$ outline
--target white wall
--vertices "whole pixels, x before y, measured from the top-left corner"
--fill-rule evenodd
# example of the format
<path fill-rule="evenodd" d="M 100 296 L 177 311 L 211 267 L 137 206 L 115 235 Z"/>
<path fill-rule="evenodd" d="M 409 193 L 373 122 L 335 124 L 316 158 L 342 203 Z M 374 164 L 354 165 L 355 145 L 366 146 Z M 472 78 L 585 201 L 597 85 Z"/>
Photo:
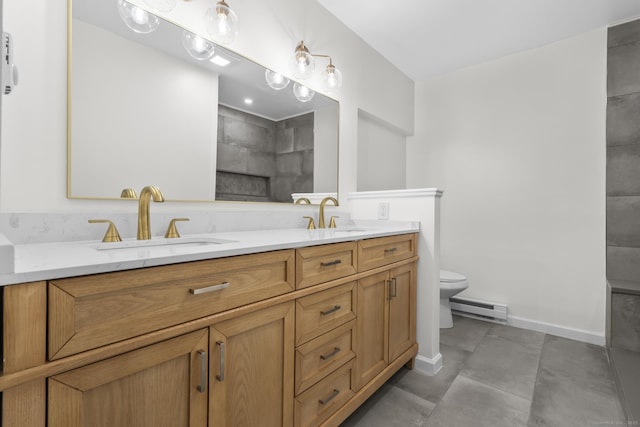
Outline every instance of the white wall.
<path fill-rule="evenodd" d="M 3 99 L 0 163 L 0 212 L 67 210 L 136 210 L 132 205 L 119 202 L 75 200 L 66 200 L 66 1 L 37 0 L 27 3 L 22 0 L 4 0 L 3 21 L 6 31 L 12 31 L 16 40 L 16 61 L 20 67 L 21 83 L 16 93 Z M 366 44 L 314 0 L 270 0 L 257 2 L 238 1 L 231 5 L 239 16 L 240 34 L 229 48 L 267 67 L 288 74 L 288 62 L 297 43 L 302 39 L 314 52 L 331 54 L 335 65 L 343 71 L 344 87 L 334 97 L 340 101 L 339 196 L 356 189 L 357 139 L 357 110 L 365 110 L 409 134 L 413 131 L 414 109 L 414 83 Z M 204 34 L 203 14 L 212 2 L 180 2 L 168 18 L 199 33 Z M 196 205 L 205 209 L 224 209 L 229 207 L 251 209 L 255 205 L 230 204 Z M 312 89 L 321 89 L 317 78 L 308 83 Z M 379 81 L 391 81 L 391 85 L 380 85 Z M 323 66 L 322 58 L 318 58 L 319 67 Z"/>
<path fill-rule="evenodd" d="M 358 117 L 358 134 L 357 191 L 395 190 L 406 188 L 406 137 L 399 131 L 388 124 L 365 112 L 360 111 Z"/>
<path fill-rule="evenodd" d="M 416 134 L 407 142 L 408 187 L 437 187 L 445 191 L 442 201 L 441 267 L 468 275 L 470 284 L 465 296 L 508 304 L 513 323 L 603 344 L 605 303 L 605 181 L 606 29 L 600 29 L 574 38 L 445 75 L 416 85 Z"/>

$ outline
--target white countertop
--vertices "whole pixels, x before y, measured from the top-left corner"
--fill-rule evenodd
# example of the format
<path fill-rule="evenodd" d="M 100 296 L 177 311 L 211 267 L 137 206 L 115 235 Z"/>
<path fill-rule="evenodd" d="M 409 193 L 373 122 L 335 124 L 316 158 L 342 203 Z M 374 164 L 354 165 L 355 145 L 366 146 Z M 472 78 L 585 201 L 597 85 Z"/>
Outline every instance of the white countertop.
<path fill-rule="evenodd" d="M 15 259 L 13 273 L 0 274 L 0 286 L 44 280 L 85 275 L 177 263 L 301 247 L 401 234 L 414 233 L 419 231 L 419 222 L 383 222 L 383 224 L 371 224 L 351 226 L 345 228 L 308 230 L 304 229 L 282 229 L 258 231 L 246 231 L 191 235 L 179 238 L 193 243 L 170 245 L 98 250 L 107 245 L 97 241 L 82 241 L 51 243 L 23 244 L 13 246 Z M 204 244 L 210 239 L 219 239 L 227 242 L 219 244 Z M 168 240 L 161 237 L 153 237 L 153 241 Z"/>

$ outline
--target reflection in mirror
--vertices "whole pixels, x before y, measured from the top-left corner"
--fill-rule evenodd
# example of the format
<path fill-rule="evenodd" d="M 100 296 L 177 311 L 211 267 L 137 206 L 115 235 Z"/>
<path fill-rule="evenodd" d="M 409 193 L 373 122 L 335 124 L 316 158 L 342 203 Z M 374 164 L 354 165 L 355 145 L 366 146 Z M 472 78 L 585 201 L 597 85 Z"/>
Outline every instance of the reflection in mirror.
<path fill-rule="evenodd" d="M 147 185 L 157 185 L 168 200 L 233 200 L 279 202 L 292 202 L 291 193 L 336 192 L 337 186 L 338 102 L 318 93 L 310 102 L 301 103 L 294 96 L 290 85 L 282 90 L 274 90 L 267 84 L 264 67 L 216 45 L 211 60 L 196 60 L 183 46 L 184 29 L 161 19 L 157 30 L 148 34 L 138 34 L 130 30 L 119 17 L 115 0 L 73 0 L 69 50 L 68 197 L 73 198 L 96 198 L 117 199 L 124 188 L 140 189 Z"/>

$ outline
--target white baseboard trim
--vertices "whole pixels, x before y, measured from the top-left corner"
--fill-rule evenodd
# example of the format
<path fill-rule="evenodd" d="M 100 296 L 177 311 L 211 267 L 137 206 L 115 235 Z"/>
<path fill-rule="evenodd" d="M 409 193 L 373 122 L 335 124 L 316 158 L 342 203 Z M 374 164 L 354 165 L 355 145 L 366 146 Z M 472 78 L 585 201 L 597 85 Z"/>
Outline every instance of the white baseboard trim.
<path fill-rule="evenodd" d="M 414 369 L 424 373 L 430 376 L 436 375 L 442 367 L 442 356 L 439 352 L 434 358 L 428 358 L 419 354 L 416 356 L 415 361 Z"/>
<path fill-rule="evenodd" d="M 605 338 L 604 333 L 596 333 L 596 332 L 573 328 L 529 319 L 521 318 L 509 315 L 507 321 L 507 325 L 520 328 L 532 330 L 574 340 L 584 342 L 601 346 L 605 346 Z"/>

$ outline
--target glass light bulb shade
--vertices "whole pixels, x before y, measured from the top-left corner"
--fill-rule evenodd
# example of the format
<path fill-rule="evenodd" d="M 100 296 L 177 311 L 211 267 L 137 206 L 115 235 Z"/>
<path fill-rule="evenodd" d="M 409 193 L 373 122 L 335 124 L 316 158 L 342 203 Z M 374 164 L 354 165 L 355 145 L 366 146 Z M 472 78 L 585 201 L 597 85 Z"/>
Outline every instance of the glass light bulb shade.
<path fill-rule="evenodd" d="M 183 46 L 192 57 L 199 60 L 204 60 L 209 59 L 214 55 L 215 45 L 211 41 L 207 40 L 200 36 L 185 30 L 183 32 L 182 40 Z"/>
<path fill-rule="evenodd" d="M 214 41 L 225 44 L 233 42 L 238 32 L 237 17 L 235 13 L 225 4 L 220 4 L 223 2 L 219 2 L 216 6 L 207 10 L 205 14 L 205 28 Z"/>
<path fill-rule="evenodd" d="M 273 89 L 277 90 L 281 90 L 285 88 L 290 84 L 290 80 L 281 74 L 271 70 L 267 69 L 265 71 L 265 78 L 268 85 Z"/>
<path fill-rule="evenodd" d="M 309 52 L 303 51 L 296 51 L 294 55 L 291 59 L 289 63 L 290 70 L 294 78 L 300 79 L 304 80 L 310 78 L 315 70 L 315 61 L 313 57 Z"/>
<path fill-rule="evenodd" d="M 340 70 L 336 68 L 332 65 L 328 65 L 326 69 L 323 78 L 322 82 L 323 86 L 327 91 L 331 91 L 339 89 L 342 85 L 342 74 Z"/>
<path fill-rule="evenodd" d="M 315 92 L 305 86 L 301 84 L 296 82 L 293 87 L 293 92 L 296 98 L 301 102 L 307 102 L 311 100 L 314 96 Z"/>
<path fill-rule="evenodd" d="M 144 0 L 145 4 L 147 4 L 151 8 L 163 12 L 170 12 L 177 4 L 177 0 Z"/>
<path fill-rule="evenodd" d="M 137 6 L 130 3 L 124 0 L 118 0 L 117 4 L 119 15 L 128 27 L 135 32 L 143 34 L 151 33 L 157 29 L 159 25 L 159 21 L 158 17 Z"/>

